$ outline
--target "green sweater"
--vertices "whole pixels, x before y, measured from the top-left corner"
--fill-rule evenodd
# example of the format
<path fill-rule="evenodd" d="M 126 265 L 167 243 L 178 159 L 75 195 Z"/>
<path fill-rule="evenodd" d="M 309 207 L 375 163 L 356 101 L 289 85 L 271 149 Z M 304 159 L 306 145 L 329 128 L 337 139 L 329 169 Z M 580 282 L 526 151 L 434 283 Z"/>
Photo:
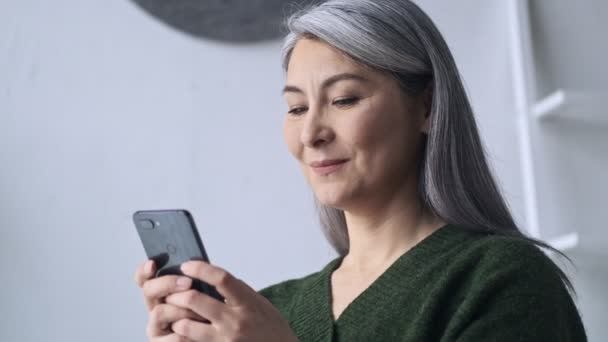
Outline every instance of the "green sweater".
<path fill-rule="evenodd" d="M 352 301 L 335 321 L 331 307 L 330 275 L 342 262 L 342 257 L 335 258 L 320 271 L 297 279 L 290 279 L 259 290 L 283 315 L 302 342 L 411 341 L 503 341 L 507 342 L 526 341 L 587 341 L 585 331 L 575 303 L 557 273 L 558 266 L 535 245 L 513 238 L 468 231 L 458 226 L 448 224 L 437 230 L 402 255 L 364 291 Z"/>

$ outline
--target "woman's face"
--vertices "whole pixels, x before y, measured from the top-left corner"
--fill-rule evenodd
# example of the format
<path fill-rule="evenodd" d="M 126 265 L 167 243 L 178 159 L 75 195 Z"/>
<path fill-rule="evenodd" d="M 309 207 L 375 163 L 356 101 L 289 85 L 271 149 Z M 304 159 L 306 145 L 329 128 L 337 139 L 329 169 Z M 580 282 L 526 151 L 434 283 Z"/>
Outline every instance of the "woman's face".
<path fill-rule="evenodd" d="M 423 131 L 428 129 L 428 122 L 425 123 L 426 103 L 421 96 L 414 98 L 402 91 L 395 79 L 386 74 L 361 66 L 322 41 L 301 38 L 295 46 L 289 62 L 284 96 L 289 107 L 284 123 L 284 135 L 289 151 L 299 162 L 305 176 L 319 201 L 325 205 L 346 210 L 378 200 L 388 200 L 402 190 L 406 182 L 414 177 L 419 141 Z M 319 167 L 314 163 L 328 162 L 334 165 Z"/>

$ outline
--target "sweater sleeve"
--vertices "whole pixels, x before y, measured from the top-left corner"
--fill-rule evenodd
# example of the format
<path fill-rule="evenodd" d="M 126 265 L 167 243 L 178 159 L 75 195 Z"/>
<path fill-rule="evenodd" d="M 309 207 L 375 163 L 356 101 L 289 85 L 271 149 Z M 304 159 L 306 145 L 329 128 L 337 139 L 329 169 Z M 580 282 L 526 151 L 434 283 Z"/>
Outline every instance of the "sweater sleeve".
<path fill-rule="evenodd" d="M 587 338 L 580 315 L 573 299 L 559 275 L 559 267 L 537 247 L 527 242 L 505 239 L 483 254 L 480 267 L 475 272 L 472 283 L 477 284 L 468 291 L 461 306 L 457 311 L 448 334 L 443 341 L 467 342 L 472 341 L 521 342 L 544 341 L 567 342 L 586 342 Z"/>
<path fill-rule="evenodd" d="M 508 297 L 499 298 L 478 309 L 470 323 L 459 333 L 455 341 L 460 342 L 478 341 L 515 342 L 551 341 L 558 342 L 583 342 L 587 341 L 584 329 L 576 310 L 571 301 L 555 298 L 540 293 L 538 294 L 519 294 Z"/>

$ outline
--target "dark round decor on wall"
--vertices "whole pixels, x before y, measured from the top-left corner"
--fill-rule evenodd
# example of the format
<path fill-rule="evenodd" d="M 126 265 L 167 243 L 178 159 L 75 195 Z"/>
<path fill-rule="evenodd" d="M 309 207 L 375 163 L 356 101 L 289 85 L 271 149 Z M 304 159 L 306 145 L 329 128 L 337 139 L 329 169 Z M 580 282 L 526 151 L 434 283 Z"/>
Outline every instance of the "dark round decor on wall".
<path fill-rule="evenodd" d="M 252 42 L 275 39 L 284 35 L 283 21 L 287 15 L 300 8 L 319 3 L 326 0 L 131 0 L 148 13 L 168 25 L 178 30 L 199 38 L 205 38 L 230 42 Z"/>

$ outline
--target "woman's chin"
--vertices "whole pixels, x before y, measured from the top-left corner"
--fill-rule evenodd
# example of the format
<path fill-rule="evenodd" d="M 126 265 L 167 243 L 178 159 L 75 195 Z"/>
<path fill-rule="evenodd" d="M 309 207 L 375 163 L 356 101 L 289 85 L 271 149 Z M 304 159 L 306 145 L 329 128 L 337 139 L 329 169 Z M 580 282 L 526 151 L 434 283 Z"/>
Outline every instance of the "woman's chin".
<path fill-rule="evenodd" d="M 325 206 L 332 207 L 338 209 L 342 209 L 345 203 L 343 196 L 340 196 L 336 194 L 317 194 L 316 197 L 318 202 L 321 204 Z"/>

